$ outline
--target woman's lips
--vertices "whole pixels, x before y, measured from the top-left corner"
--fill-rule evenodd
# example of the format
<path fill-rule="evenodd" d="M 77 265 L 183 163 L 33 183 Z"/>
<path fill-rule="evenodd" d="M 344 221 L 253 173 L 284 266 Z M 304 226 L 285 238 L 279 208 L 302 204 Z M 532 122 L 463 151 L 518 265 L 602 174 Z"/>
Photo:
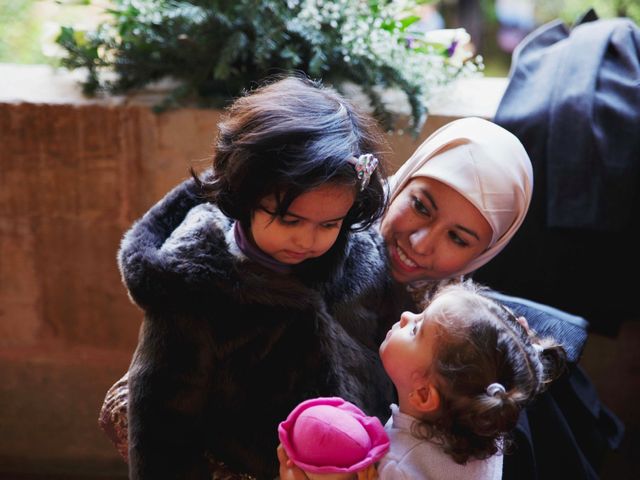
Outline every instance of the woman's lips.
<path fill-rule="evenodd" d="M 397 244 L 392 247 L 391 251 L 393 260 L 395 265 L 400 269 L 407 272 L 413 272 L 421 268 L 420 266 L 410 259 L 406 253 Z"/>

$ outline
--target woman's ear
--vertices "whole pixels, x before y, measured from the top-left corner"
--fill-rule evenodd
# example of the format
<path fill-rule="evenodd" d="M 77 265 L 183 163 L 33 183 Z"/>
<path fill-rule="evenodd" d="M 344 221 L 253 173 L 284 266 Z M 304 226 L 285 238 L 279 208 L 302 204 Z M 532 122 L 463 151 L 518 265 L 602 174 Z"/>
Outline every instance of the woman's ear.
<path fill-rule="evenodd" d="M 425 413 L 429 413 L 437 411 L 440 406 L 440 396 L 438 391 L 432 383 L 426 383 L 426 384 L 417 388 L 410 394 L 409 398 L 411 405 L 419 411 Z"/>

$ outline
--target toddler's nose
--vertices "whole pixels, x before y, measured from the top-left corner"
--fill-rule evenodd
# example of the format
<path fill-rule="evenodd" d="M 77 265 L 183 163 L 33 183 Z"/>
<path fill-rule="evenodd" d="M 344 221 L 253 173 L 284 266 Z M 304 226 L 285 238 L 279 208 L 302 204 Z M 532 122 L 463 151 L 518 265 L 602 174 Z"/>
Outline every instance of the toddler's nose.
<path fill-rule="evenodd" d="M 407 312 L 402 313 L 399 323 L 400 327 L 402 328 L 408 324 L 411 320 L 411 312 L 405 311 Z"/>

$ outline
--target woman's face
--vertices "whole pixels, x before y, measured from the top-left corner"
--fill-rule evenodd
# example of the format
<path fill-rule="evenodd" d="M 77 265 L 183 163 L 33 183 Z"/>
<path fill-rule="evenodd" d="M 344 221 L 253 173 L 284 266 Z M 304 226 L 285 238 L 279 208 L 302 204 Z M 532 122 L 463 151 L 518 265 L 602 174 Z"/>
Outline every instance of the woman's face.
<path fill-rule="evenodd" d="M 291 265 L 298 264 L 308 259 L 321 256 L 333 246 L 339 234 L 344 219 L 352 206 L 355 199 L 354 188 L 349 186 L 328 184 L 301 194 L 292 202 L 286 214 L 281 217 L 273 217 L 276 207 L 276 200 L 274 195 L 263 198 L 258 209 L 253 214 L 251 220 L 251 233 L 253 241 L 258 248 L 280 262 Z"/>
<path fill-rule="evenodd" d="M 436 180 L 424 177 L 416 177 L 410 181 L 392 202 L 381 224 L 381 232 L 386 243 L 392 276 L 401 283 L 407 283 L 419 280 L 439 280 L 454 276 L 470 262 L 488 248 L 493 233 L 489 224 L 473 204 L 452 188 Z"/>

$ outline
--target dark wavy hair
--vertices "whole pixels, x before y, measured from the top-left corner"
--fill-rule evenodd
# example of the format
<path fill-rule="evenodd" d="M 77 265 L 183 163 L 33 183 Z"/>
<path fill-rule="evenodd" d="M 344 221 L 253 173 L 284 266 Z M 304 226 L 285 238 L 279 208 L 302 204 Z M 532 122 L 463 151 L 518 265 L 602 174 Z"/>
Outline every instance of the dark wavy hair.
<path fill-rule="evenodd" d="M 373 118 L 359 111 L 338 93 L 301 75 L 271 77 L 257 88 L 236 100 L 227 110 L 221 122 L 213 159 L 213 174 L 207 178 L 199 178 L 192 172 L 207 197 L 227 215 L 248 225 L 252 214 L 265 196 L 274 194 L 277 202 L 275 216 L 284 216 L 291 204 L 300 194 L 328 183 L 352 186 L 357 193 L 355 201 L 343 223 L 343 230 L 363 230 L 374 224 L 384 212 L 386 195 L 383 155 L 386 145 L 383 134 Z M 347 160 L 364 154 L 374 154 L 380 162 L 368 185 L 362 191 L 354 167 Z"/>
<path fill-rule="evenodd" d="M 485 459 L 499 452 L 508 450 L 510 444 L 508 434 L 516 425 L 521 410 L 554 379 L 563 371 L 566 355 L 563 347 L 550 338 L 538 338 L 533 331 L 526 329 L 509 309 L 485 294 L 486 288 L 470 281 L 445 286 L 435 294 L 434 300 L 445 293 L 459 295 L 456 304 L 448 304 L 435 313 L 438 339 L 435 343 L 433 360 L 427 374 L 434 383 L 440 395 L 441 405 L 436 415 L 417 424 L 413 434 L 442 445 L 445 452 L 462 465 L 471 459 Z M 489 392 L 486 388 L 493 383 L 500 383 L 506 391 Z"/>

